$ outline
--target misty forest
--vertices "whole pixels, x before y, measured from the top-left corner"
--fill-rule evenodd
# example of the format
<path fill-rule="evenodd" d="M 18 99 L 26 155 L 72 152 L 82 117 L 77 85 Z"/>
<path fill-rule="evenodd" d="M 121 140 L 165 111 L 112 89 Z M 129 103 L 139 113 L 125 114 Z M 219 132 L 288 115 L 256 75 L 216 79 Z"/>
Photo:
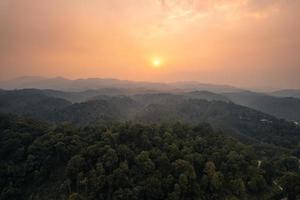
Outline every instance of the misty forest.
<path fill-rule="evenodd" d="M 99 80 L 106 88 L 81 90 L 79 85 L 67 91 L 63 88 L 59 90 L 47 89 L 23 89 L 11 90 L 8 82 L 4 83 L 5 90 L 0 91 L 0 156 L 1 160 L 0 175 L 0 199 L 45 199 L 90 200 L 95 199 L 104 200 L 139 199 L 158 200 L 162 199 L 175 200 L 201 199 L 206 200 L 223 199 L 227 200 L 244 199 L 254 200 L 281 199 L 297 200 L 300 194 L 300 171 L 299 167 L 300 149 L 300 99 L 296 96 L 298 91 L 279 91 L 272 93 L 258 93 L 226 86 L 208 85 L 186 85 L 166 86 L 149 84 L 133 83 L 126 86 L 118 81 Z M 46 80 L 52 82 L 57 84 L 57 80 Z M 39 83 L 36 87 L 42 87 L 43 83 Z"/>
<path fill-rule="evenodd" d="M 0 200 L 300 200 L 300 0 L 0 0 Z"/>

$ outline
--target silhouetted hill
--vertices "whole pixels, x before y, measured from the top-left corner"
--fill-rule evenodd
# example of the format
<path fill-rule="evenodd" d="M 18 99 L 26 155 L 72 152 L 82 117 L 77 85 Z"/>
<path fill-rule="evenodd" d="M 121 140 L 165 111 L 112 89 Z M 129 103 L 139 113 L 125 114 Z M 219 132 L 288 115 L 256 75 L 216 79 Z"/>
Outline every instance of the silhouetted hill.
<path fill-rule="evenodd" d="M 208 91 L 191 91 L 193 92 L 183 93 L 183 95 L 184 95 L 191 98 L 196 99 L 203 99 L 209 101 L 220 101 L 229 102 L 229 99 L 226 97 L 220 94 L 213 93 Z"/>
<path fill-rule="evenodd" d="M 233 92 L 242 91 L 242 90 L 231 86 L 223 85 L 204 84 L 196 82 L 181 82 L 169 83 L 129 81 L 125 80 L 111 79 L 91 78 L 85 79 L 80 79 L 72 80 L 61 77 L 52 78 L 34 77 L 23 77 L 15 79 L 6 81 L 0 81 L 0 88 L 9 90 L 14 89 L 36 88 L 37 89 L 47 89 L 69 91 L 77 91 L 96 90 L 106 88 L 143 88 L 148 90 L 171 91 L 173 90 L 182 91 L 205 90 L 218 93 L 223 92 Z"/>
<path fill-rule="evenodd" d="M 93 100 L 81 103 L 76 103 L 70 106 L 64 108 L 60 110 L 55 113 L 56 117 L 54 121 L 57 122 L 65 121 L 70 122 L 76 124 L 88 124 L 106 122 L 121 121 L 125 121 L 129 119 L 132 114 L 137 110 L 139 106 L 137 102 L 134 101 L 130 98 L 124 96 L 114 97 L 103 96 L 102 98 L 97 100 Z"/>
<path fill-rule="evenodd" d="M 53 115 L 55 112 L 63 108 L 71 105 L 71 103 L 63 99 L 56 98 L 50 97 L 46 95 L 42 92 L 38 90 L 31 90 L 30 89 L 26 90 L 4 91 L 0 94 L 0 113 L 10 113 L 24 116 L 28 116 L 40 119 L 48 120 L 50 119 L 52 120 L 54 116 Z"/>
<path fill-rule="evenodd" d="M 287 147 L 291 145 L 295 147 L 297 139 L 294 144 L 285 141 L 285 137 L 297 137 L 300 133 L 300 128 L 293 123 L 289 123 L 258 111 L 231 103 L 219 101 L 210 101 L 195 99 L 187 99 L 181 96 L 171 95 L 148 94 L 144 96 L 140 95 L 132 98 L 126 97 L 106 97 L 99 100 L 85 102 L 66 107 L 56 112 L 56 122 L 61 121 L 68 121 L 75 124 L 87 124 L 120 121 L 137 121 L 145 123 L 153 123 L 179 121 L 197 124 L 195 123 L 206 122 L 211 123 L 213 127 L 217 129 L 226 130 L 235 136 L 251 142 L 255 141 L 268 142 Z M 62 118 L 57 116 L 63 116 Z"/>
<path fill-rule="evenodd" d="M 300 99 L 293 98 L 289 97 L 283 98 L 276 97 L 260 93 L 248 92 L 239 92 L 237 93 L 230 93 L 224 94 L 227 98 L 234 102 L 234 103 L 249 107 L 275 116 L 279 118 L 287 119 L 288 120 L 300 122 Z"/>
<path fill-rule="evenodd" d="M 249 142 L 266 142 L 287 147 L 297 145 L 297 140 L 290 140 L 300 134 L 299 127 L 294 124 L 276 118 L 270 115 L 242 106 L 230 102 L 213 100 L 209 101 L 196 98 L 193 98 L 189 95 L 169 94 L 165 93 L 153 94 L 141 94 L 130 96 L 112 96 L 102 95 L 93 100 L 74 104 L 62 99 L 46 96 L 43 91 L 35 90 L 21 90 L 19 91 L 8 91 L 0 96 L 0 112 L 9 113 L 26 116 L 57 123 L 68 122 L 78 125 L 99 124 L 108 122 L 125 121 L 136 121 L 144 123 L 172 122 L 179 121 L 196 124 L 202 122 L 209 122 L 216 129 L 224 130 L 234 136 Z M 289 138 L 288 143 L 285 137 Z"/>
<path fill-rule="evenodd" d="M 300 99 L 300 90 L 281 90 L 273 92 L 270 94 L 276 96 L 281 97 L 292 97 Z"/>
<path fill-rule="evenodd" d="M 121 95 L 126 94 L 126 90 L 125 89 L 111 88 L 105 88 L 101 89 L 95 90 L 90 90 L 79 92 L 66 92 L 54 90 L 42 90 L 40 91 L 46 95 L 59 98 L 65 99 L 71 102 L 76 103 L 82 102 L 94 99 L 97 96 L 103 95 L 112 96 L 117 96 Z"/>
<path fill-rule="evenodd" d="M 300 127 L 293 124 L 295 123 L 289 123 L 258 111 L 245 107 L 237 105 L 233 103 L 229 103 L 218 101 L 209 102 L 204 100 L 199 100 L 191 99 L 189 100 L 185 100 L 179 103 L 156 104 L 152 104 L 145 108 L 137 114 L 136 121 L 147 122 L 151 122 L 155 123 L 163 121 L 167 122 L 171 122 L 175 120 L 192 123 L 207 122 L 217 129 L 226 130 L 235 136 L 240 138 L 240 139 L 264 141 L 269 141 L 273 140 L 283 144 L 285 140 L 284 136 L 291 137 L 299 137 L 300 131 Z"/>

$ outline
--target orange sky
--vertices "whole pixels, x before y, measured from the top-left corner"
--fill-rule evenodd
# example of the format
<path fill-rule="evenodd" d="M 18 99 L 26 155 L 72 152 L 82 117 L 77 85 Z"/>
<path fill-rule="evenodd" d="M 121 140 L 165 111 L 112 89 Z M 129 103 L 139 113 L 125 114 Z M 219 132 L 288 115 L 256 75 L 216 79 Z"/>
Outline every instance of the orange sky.
<path fill-rule="evenodd" d="M 202 82 L 230 84 L 245 87 L 300 88 L 300 0 L 294 0 L 41 0 L 0 0 L 0 79 L 7 79 L 25 75 L 62 76 L 70 78 L 78 78 L 95 77 L 155 81 L 173 81 L 194 80 Z M 153 59 L 161 59 L 161 67 L 153 67 Z"/>

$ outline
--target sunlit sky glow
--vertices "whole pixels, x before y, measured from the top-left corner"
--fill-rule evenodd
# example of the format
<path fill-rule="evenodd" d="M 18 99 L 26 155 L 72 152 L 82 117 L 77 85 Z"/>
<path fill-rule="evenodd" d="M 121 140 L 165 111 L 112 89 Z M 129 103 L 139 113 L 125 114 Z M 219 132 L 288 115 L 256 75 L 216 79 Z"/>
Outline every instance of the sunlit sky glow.
<path fill-rule="evenodd" d="M 0 79 L 7 79 L 19 76 L 29 75 L 50 76 L 62 76 L 70 78 L 78 78 L 95 77 L 153 81 L 193 81 L 228 84 L 245 87 L 300 88 L 300 0 L 294 0 L 119 0 L 0 0 Z M 161 62 L 157 66 L 154 62 Z"/>

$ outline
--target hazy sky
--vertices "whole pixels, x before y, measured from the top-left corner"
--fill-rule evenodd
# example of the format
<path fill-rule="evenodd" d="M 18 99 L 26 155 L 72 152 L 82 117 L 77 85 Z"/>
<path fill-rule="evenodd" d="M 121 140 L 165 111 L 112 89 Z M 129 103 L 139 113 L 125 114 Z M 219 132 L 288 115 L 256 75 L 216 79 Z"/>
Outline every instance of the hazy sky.
<path fill-rule="evenodd" d="M 7 79 L 23 75 L 60 76 L 75 78 L 96 77 L 154 81 L 172 81 L 195 80 L 202 82 L 232 84 L 238 86 L 255 87 L 300 88 L 300 0 L 0 0 L 0 79 Z M 158 68 L 153 66 L 154 60 L 162 62 Z"/>

